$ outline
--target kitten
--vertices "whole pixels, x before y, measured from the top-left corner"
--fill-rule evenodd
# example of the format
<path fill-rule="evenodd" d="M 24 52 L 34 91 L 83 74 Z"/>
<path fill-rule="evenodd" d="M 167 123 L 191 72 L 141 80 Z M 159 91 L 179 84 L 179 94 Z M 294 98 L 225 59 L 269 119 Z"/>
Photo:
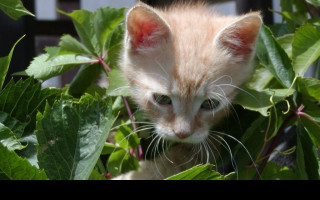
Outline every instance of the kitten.
<path fill-rule="evenodd" d="M 209 147 L 209 129 L 226 115 L 231 101 L 240 90 L 236 89 L 250 79 L 253 72 L 252 60 L 255 52 L 255 43 L 262 22 L 260 14 L 255 12 L 240 16 L 222 16 L 212 11 L 206 6 L 202 4 L 191 5 L 179 4 L 163 10 L 152 8 L 142 3 L 138 4 L 129 10 L 126 19 L 126 31 L 123 50 L 120 62 L 121 69 L 130 86 L 133 99 L 141 109 L 145 111 L 155 124 L 155 132 L 161 138 L 179 143 L 163 155 L 153 161 L 142 161 L 140 169 L 119 176 L 114 179 L 160 179 L 165 178 L 202 162 L 212 162 L 214 158 L 213 151 L 217 150 L 216 147 Z M 206 148 L 207 156 L 194 156 L 199 148 Z M 206 157 L 204 161 L 194 157 Z M 197 161 L 188 162 L 192 158 Z M 201 146 L 205 141 L 207 146 Z"/>

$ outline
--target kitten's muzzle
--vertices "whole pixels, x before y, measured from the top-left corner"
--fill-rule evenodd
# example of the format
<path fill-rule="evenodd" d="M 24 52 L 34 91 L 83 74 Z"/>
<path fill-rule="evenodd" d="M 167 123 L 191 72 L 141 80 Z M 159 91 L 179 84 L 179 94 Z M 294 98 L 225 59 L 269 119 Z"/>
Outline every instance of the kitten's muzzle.
<path fill-rule="evenodd" d="M 181 139 L 184 139 L 190 136 L 191 136 L 191 134 L 186 132 L 178 132 L 174 134 L 176 135 L 176 136 Z"/>

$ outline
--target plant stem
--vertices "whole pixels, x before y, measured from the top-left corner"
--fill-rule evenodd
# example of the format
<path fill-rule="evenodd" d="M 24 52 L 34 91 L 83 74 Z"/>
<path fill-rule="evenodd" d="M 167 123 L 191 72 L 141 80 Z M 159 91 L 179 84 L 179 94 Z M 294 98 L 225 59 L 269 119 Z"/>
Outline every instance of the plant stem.
<path fill-rule="evenodd" d="M 255 180 L 259 179 L 259 178 L 262 173 L 263 169 L 264 169 L 271 154 L 274 150 L 279 139 L 283 134 L 285 129 L 292 119 L 296 116 L 295 113 L 293 113 L 289 116 L 288 116 L 282 124 L 277 133 L 275 137 L 272 141 L 270 146 L 267 152 L 266 153 L 267 156 L 263 159 L 262 164 L 259 166 L 258 171 L 255 175 L 253 179 Z"/>
<path fill-rule="evenodd" d="M 137 129 L 134 118 L 133 117 L 132 112 L 128 103 L 127 99 L 124 97 L 122 97 L 122 99 L 126 108 L 127 112 L 129 116 L 129 118 L 131 122 L 133 130 L 134 132 Z M 139 143 L 139 146 L 136 152 L 134 149 L 130 150 L 130 153 L 133 154 L 135 153 L 136 157 L 139 161 L 143 158 L 143 153 L 141 145 Z"/>

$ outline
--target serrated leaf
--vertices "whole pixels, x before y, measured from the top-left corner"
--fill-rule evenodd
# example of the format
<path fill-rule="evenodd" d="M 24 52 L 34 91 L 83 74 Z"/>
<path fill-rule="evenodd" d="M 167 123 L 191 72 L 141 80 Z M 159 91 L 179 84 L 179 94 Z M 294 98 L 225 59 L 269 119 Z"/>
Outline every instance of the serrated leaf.
<path fill-rule="evenodd" d="M 99 43 L 95 34 L 94 23 L 94 14 L 91 12 L 87 10 L 76 10 L 71 13 L 67 13 L 60 10 L 59 11 L 60 13 L 70 17 L 71 18 L 76 30 L 78 35 L 85 46 L 90 52 L 92 55 L 99 56 L 100 50 L 100 48 Z"/>
<path fill-rule="evenodd" d="M 93 98 L 90 94 L 86 94 L 77 102 L 69 98 L 65 97 L 55 103 L 52 107 L 47 104 L 46 108 L 43 114 L 38 113 L 37 118 L 37 128 L 36 133 L 39 144 L 38 153 L 39 166 L 44 169 L 50 179 L 74 179 L 81 180 L 88 179 L 99 157 L 112 125 L 116 118 L 111 109 L 112 104 L 110 100 L 103 100 L 98 97 Z"/>
<path fill-rule="evenodd" d="M 257 55 L 263 66 L 267 68 L 282 85 L 288 88 L 290 87 L 293 81 L 294 77 L 294 72 L 292 66 L 291 61 L 286 53 L 278 43 L 275 39 L 272 33 L 268 27 L 264 25 L 262 25 L 260 33 L 258 38 L 257 45 Z"/>
<path fill-rule="evenodd" d="M 320 33 L 316 28 L 311 25 L 307 24 L 305 24 L 298 29 L 295 34 L 293 44 L 293 50 L 292 54 L 293 60 L 293 67 L 296 73 L 303 77 L 304 74 L 308 68 L 320 55 Z"/>
<path fill-rule="evenodd" d="M 23 135 L 24 129 L 26 127 L 27 123 L 23 123 L 9 116 L 9 114 L 4 112 L 0 111 L 0 123 L 1 123 L 6 126 L 13 132 L 15 136 L 19 138 Z"/>
<path fill-rule="evenodd" d="M 1 123 L 0 124 L 0 143 L 9 150 L 20 150 L 24 148 L 26 146 L 21 145 L 21 144 L 12 131 L 7 127 Z"/>
<path fill-rule="evenodd" d="M 230 178 L 232 174 L 230 174 L 226 176 L 221 175 L 219 172 L 212 170 L 214 169 L 214 165 L 208 164 L 204 164 L 206 165 L 199 165 L 191 168 L 187 170 L 172 176 L 168 178 L 165 179 L 168 180 L 226 180 Z"/>
<path fill-rule="evenodd" d="M 124 14 L 125 8 L 118 9 L 107 7 L 103 8 L 101 8 L 97 10 L 94 14 L 94 26 L 97 39 L 99 42 L 100 47 L 107 47 L 102 50 L 103 52 L 107 50 L 109 48 L 113 46 L 114 45 L 110 45 L 110 33 L 113 32 L 111 35 L 113 35 L 118 34 L 119 30 L 113 31 L 124 18 Z M 114 41 L 112 42 L 116 43 L 118 42 L 116 37 L 113 37 Z M 106 45 L 107 42 L 109 45 Z"/>
<path fill-rule="evenodd" d="M 272 106 L 273 105 L 271 101 L 270 100 L 273 95 L 273 103 L 276 104 L 281 101 L 287 97 L 291 96 L 293 94 L 294 90 L 290 89 L 266 89 L 259 91 L 253 90 L 248 88 L 244 88 L 245 92 L 240 92 L 236 97 L 233 102 L 234 103 L 240 105 L 246 109 L 259 112 L 264 116 L 268 116 L 268 111 Z"/>
<path fill-rule="evenodd" d="M 25 148 L 21 150 L 16 152 L 20 157 L 25 158 L 29 161 L 30 164 L 39 168 L 38 163 L 37 154 L 37 150 L 36 146 L 38 145 L 38 142 L 35 134 L 30 134 L 32 135 L 25 136 L 19 139 L 19 140 L 21 144 L 26 146 Z"/>
<path fill-rule="evenodd" d="M 26 159 L 23 159 L 17 155 L 14 151 L 9 150 L 0 143 L 0 173 L 2 173 L 8 178 L 11 180 L 46 180 L 48 179 L 44 171 L 42 170 L 37 169 L 36 167 L 31 165 Z"/>
<path fill-rule="evenodd" d="M 297 131 L 297 152 L 296 167 L 296 171 L 297 179 L 308 180 L 317 180 L 320 178 L 319 175 L 319 159 L 316 147 L 309 135 L 304 126 L 299 122 L 298 124 Z"/>
<path fill-rule="evenodd" d="M 118 148 L 111 154 L 107 162 L 107 168 L 110 173 L 112 177 L 114 177 L 120 174 L 125 173 L 132 170 L 136 170 L 139 168 L 139 164 L 136 158 L 128 152 L 125 150 L 121 148 Z"/>
<path fill-rule="evenodd" d="M 35 16 L 34 15 L 26 9 L 23 5 L 21 1 L 22 0 L 1 0 L 0 3 L 0 9 L 4 12 L 10 17 L 15 20 L 16 20 L 22 16 L 27 15 Z"/>
<path fill-rule="evenodd" d="M 8 56 L 5 57 L 1 57 L 0 60 L 0 89 L 2 89 L 3 84 L 5 80 L 9 67 L 12 57 L 12 55 L 16 45 L 25 37 L 25 35 L 23 36 L 19 39 L 18 40 L 13 46 Z M 0 3 L 0 9 L 1 7 L 1 1 Z"/>
<path fill-rule="evenodd" d="M 122 72 L 118 69 L 113 69 L 109 74 L 108 72 L 109 85 L 107 90 L 107 94 L 110 96 L 130 96 L 130 93 L 129 86 L 126 80 L 123 76 Z"/>
<path fill-rule="evenodd" d="M 49 56 L 48 54 L 43 54 L 39 56 L 34 58 L 34 59 L 29 66 L 25 71 L 27 75 L 32 76 L 37 79 L 44 80 L 46 80 L 50 78 L 55 76 L 60 75 L 73 68 L 79 66 L 83 64 L 94 62 L 96 60 L 86 57 L 72 54 L 56 56 L 56 57 L 49 59 L 48 60 Z"/>
<path fill-rule="evenodd" d="M 123 123 L 125 122 L 122 121 L 120 126 L 117 131 L 114 138 L 115 140 L 120 146 L 121 147 L 125 149 L 134 149 L 138 147 L 140 143 L 140 139 L 137 134 L 138 133 L 132 132 L 134 131 Z"/>

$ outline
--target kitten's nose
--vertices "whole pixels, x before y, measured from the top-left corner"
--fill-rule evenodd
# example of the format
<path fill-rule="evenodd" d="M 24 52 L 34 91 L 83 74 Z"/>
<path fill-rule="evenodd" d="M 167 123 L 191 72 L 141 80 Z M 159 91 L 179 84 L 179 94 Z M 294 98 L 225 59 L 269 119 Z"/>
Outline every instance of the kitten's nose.
<path fill-rule="evenodd" d="M 185 132 L 178 132 L 174 134 L 181 139 L 184 139 L 190 136 L 192 134 Z"/>

